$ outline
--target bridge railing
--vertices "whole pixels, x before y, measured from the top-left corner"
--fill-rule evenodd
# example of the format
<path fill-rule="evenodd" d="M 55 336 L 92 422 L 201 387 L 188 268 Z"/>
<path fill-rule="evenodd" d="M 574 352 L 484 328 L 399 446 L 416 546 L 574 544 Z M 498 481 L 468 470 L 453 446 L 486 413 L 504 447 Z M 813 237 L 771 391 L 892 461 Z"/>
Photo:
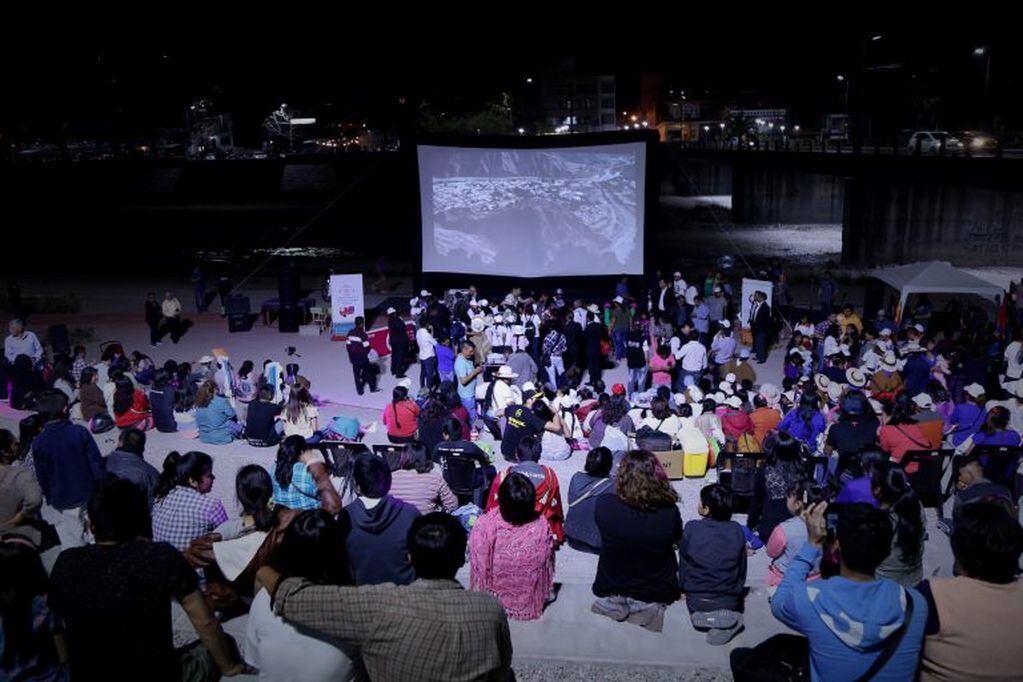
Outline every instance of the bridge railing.
<path fill-rule="evenodd" d="M 684 149 L 744 152 L 773 152 L 796 153 L 873 155 L 906 156 L 945 156 L 950 157 L 981 156 L 970 152 L 969 146 L 965 146 L 960 150 L 947 150 L 943 140 L 934 151 L 924 149 L 919 138 L 913 147 L 903 144 L 883 143 L 879 141 L 868 143 L 856 143 L 841 139 L 827 139 L 803 137 L 778 137 L 765 139 L 735 140 L 704 140 L 674 141 L 667 143 Z M 1002 158 L 1003 150 L 1000 144 L 993 152 L 981 154 L 982 156 Z"/>

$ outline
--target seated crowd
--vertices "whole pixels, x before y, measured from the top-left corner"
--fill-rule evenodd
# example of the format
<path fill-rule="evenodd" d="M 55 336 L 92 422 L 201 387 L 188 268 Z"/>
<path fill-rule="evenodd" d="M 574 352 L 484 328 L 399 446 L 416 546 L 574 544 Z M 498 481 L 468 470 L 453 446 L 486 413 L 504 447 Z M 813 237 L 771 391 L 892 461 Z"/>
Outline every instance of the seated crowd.
<path fill-rule="evenodd" d="M 16 435 L 0 429 L 0 560 L 8 589 L 1 602 L 0 673 L 11 679 L 170 679 L 211 679 L 259 670 L 261 680 L 328 679 L 512 680 L 509 620 L 537 620 L 557 598 L 556 559 L 563 546 L 597 556 L 591 612 L 660 633 L 669 606 L 684 598 L 692 626 L 712 645 L 725 645 L 744 630 L 748 557 L 762 549 L 770 561 L 765 586 L 773 616 L 799 635 L 779 635 L 730 654 L 735 679 L 766 679 L 796 670 L 813 679 L 963 679 L 983 670 L 992 680 L 1019 676 L 1023 652 L 997 631 L 1023 608 L 1018 473 L 1023 417 L 1023 349 L 1018 334 L 965 315 L 938 330 L 921 311 L 899 326 L 883 315 L 864 323 L 850 305 L 777 334 L 783 315 L 758 291 L 744 320 L 727 278 L 713 270 L 697 285 L 659 275 L 649 290 L 633 298 L 624 277 L 606 305 L 513 290 L 495 306 L 469 288 L 440 300 L 425 290 L 410 305 L 414 339 L 397 309 L 388 309 L 395 387 L 380 419 L 395 450 L 385 458 L 362 447 L 359 421 L 341 416 L 322 422 L 308 381 L 294 364 L 244 362 L 237 372 L 220 348 L 192 365 L 170 361 L 157 369 L 148 357 L 108 344 L 99 362 L 87 365 L 84 350 L 50 359 L 17 320 L 6 343 L 10 406 L 33 411 Z M 953 451 L 951 516 L 938 515 L 955 557 L 955 577 L 925 579 L 926 496 L 934 491 L 923 452 Z M 235 476 L 238 517 L 212 494 L 217 447 L 237 440 L 277 449 L 275 466 L 244 465 Z M 361 317 L 346 344 L 357 390 L 376 390 L 378 370 Z M 166 454 L 160 471 L 143 459 L 150 431 L 194 431 L 201 449 Z M 170 622 L 175 601 L 193 625 L 199 641 L 176 649 Z M 773 382 L 759 375 L 773 340 L 785 349 L 784 373 Z M 697 499 L 681 499 L 672 477 L 707 477 Z M 246 638 L 241 650 L 219 623 L 248 613 Z M 119 428 L 117 448 L 104 457 L 92 435 Z M 578 461 L 565 493 L 551 462 Z M 602 377 L 619 362 L 628 378 L 608 387 Z M 419 391 L 404 374 L 413 358 L 420 363 Z M 39 554 L 59 546 L 49 577 Z M 468 562 L 468 591 L 454 577 Z M 684 524 L 680 506 L 696 513 Z"/>

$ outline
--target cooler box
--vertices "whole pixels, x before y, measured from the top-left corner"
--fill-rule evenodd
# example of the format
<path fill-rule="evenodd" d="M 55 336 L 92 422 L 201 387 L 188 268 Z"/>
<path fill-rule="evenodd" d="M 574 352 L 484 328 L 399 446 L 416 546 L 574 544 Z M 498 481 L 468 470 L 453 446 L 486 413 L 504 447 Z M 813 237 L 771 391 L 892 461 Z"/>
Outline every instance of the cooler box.
<path fill-rule="evenodd" d="M 657 458 L 669 479 L 675 480 L 683 478 L 683 454 L 681 450 L 671 450 L 669 451 L 661 451 L 653 453 Z"/>
<path fill-rule="evenodd" d="M 708 452 L 702 453 L 689 453 L 683 455 L 683 472 L 685 477 L 696 478 L 701 478 L 705 476 L 708 468 L 709 460 Z"/>

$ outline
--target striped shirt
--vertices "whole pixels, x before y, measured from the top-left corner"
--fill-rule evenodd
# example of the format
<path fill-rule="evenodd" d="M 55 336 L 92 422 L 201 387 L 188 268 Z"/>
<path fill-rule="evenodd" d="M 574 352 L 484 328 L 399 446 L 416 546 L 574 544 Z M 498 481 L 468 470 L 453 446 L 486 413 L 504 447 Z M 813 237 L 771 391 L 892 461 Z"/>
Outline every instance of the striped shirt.
<path fill-rule="evenodd" d="M 409 585 L 384 584 L 358 587 L 313 584 L 301 578 L 288 578 L 279 585 L 274 604 L 275 612 L 285 620 L 358 647 L 369 678 L 375 680 L 415 680 L 419 682 L 463 682 L 506 679 L 511 667 L 512 647 L 507 617 L 496 596 L 466 591 L 456 581 L 419 579 Z"/>
<path fill-rule="evenodd" d="M 447 484 L 440 475 L 434 472 L 418 473 L 414 470 L 403 469 L 392 473 L 391 495 L 417 508 L 421 514 L 425 514 L 435 511 L 441 506 L 445 512 L 451 512 L 458 507 L 457 500 Z"/>

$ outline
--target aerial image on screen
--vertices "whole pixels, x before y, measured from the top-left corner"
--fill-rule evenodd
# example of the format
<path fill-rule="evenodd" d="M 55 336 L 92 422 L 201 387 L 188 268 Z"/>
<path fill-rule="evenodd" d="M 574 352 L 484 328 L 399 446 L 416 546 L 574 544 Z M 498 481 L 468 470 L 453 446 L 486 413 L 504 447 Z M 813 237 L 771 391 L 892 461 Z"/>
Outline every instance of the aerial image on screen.
<path fill-rule="evenodd" d="M 423 228 L 423 271 L 468 272 L 526 277 L 643 272 L 643 242 L 645 147 L 643 142 L 583 147 L 521 150 L 444 147 L 423 145 L 418 148 Z"/>

